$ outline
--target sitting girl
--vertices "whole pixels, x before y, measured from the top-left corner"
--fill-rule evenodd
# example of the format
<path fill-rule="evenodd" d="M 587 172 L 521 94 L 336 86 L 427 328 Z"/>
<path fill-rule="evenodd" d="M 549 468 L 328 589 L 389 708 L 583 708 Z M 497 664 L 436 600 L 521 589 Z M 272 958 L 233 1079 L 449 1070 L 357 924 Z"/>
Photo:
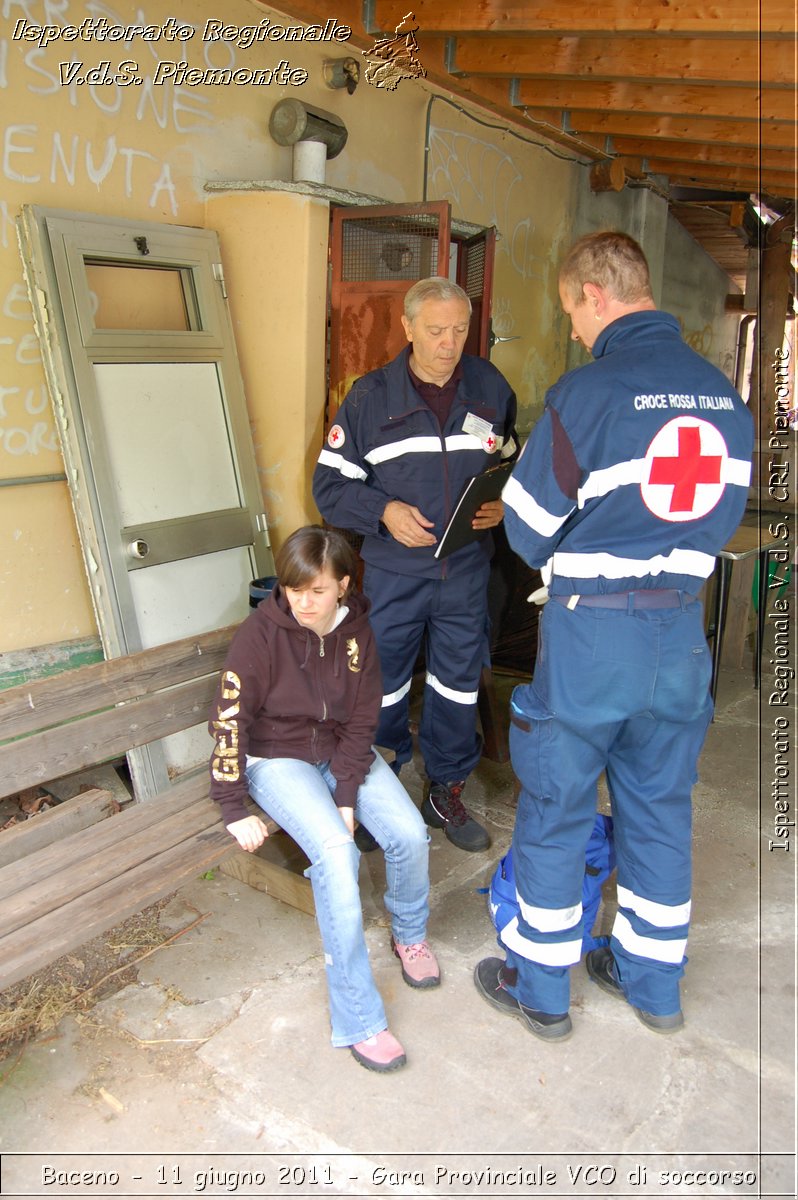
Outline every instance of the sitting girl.
<path fill-rule="evenodd" d="M 256 851 L 268 834 L 261 817 L 247 814 L 246 793 L 300 845 L 312 864 L 308 868 L 324 950 L 334 1047 L 349 1047 L 357 1062 L 380 1073 L 405 1065 L 405 1050 L 391 1033 L 368 960 L 358 883 L 359 853 L 352 838 L 356 819 L 371 831 L 385 853 L 387 884 L 385 903 L 392 920 L 392 949 L 400 961 L 404 981 L 417 989 L 439 985 L 439 966 L 425 939 L 428 910 L 428 833 L 420 814 L 396 776 L 372 746 L 383 694 L 376 647 L 367 618 L 369 601 L 352 587 L 356 572 L 355 554 L 341 534 L 308 525 L 289 536 L 276 558 L 278 585 L 235 632 L 208 724 L 215 743 L 210 765 L 212 797 L 219 803 L 227 829 L 245 851 Z"/>

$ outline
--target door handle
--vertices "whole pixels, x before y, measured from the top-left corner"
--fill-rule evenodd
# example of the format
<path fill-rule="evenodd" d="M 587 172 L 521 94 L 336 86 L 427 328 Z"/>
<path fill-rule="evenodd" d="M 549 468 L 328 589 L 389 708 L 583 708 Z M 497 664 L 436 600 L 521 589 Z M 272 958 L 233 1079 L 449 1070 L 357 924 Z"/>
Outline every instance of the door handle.
<path fill-rule="evenodd" d="M 501 336 L 494 333 L 492 320 L 489 325 L 488 340 L 488 355 L 496 344 L 516 340 L 521 340 L 521 335 Z"/>

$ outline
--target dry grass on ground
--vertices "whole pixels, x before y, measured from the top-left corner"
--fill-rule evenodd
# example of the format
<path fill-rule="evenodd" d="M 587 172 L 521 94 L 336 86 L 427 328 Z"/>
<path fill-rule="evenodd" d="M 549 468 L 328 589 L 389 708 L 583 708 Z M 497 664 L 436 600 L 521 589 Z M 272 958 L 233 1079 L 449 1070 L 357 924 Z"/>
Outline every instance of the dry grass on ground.
<path fill-rule="evenodd" d="M 19 1055 L 30 1040 L 56 1027 L 65 1016 L 83 1012 L 94 1004 L 135 980 L 137 964 L 167 942 L 187 931 L 182 930 L 177 934 L 164 931 L 160 924 L 161 911 L 173 897 L 169 896 L 54 962 L 39 972 L 0 993 L 0 1062 Z M 0 1087 L 9 1073 L 0 1067 Z"/>

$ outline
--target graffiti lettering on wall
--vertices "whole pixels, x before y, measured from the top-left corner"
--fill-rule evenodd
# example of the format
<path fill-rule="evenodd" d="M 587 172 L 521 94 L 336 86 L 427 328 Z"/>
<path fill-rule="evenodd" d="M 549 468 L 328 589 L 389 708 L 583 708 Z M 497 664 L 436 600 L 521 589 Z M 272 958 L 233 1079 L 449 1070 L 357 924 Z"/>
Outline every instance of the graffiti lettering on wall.
<path fill-rule="evenodd" d="M 484 224 L 495 225 L 501 232 L 502 240 L 497 247 L 497 253 L 507 253 L 512 267 L 524 280 L 543 277 L 545 265 L 535 252 L 533 238 L 534 226 L 524 194 L 525 184 L 523 177 L 512 157 L 497 145 L 469 134 L 433 127 L 430 131 L 430 149 L 429 170 L 430 194 L 451 199 L 462 213 L 481 213 Z"/>
<path fill-rule="evenodd" d="M 44 382 L 28 387 L 0 385 L 0 449 L 12 456 L 37 455 L 41 450 L 53 451 L 58 448 L 57 438 L 49 419 L 49 398 Z M 34 332 L 16 330 L 13 325 L 4 325 L 19 336 L 0 335 L 0 348 L 21 367 L 38 366 L 41 361 L 39 344 Z M 30 325 L 30 306 L 24 287 L 15 283 L 9 290 L 2 305 L 2 315 L 7 322 L 23 322 Z M 18 423 L 26 418 L 44 418 L 25 424 Z"/>
<path fill-rule="evenodd" d="M 112 135 L 101 144 L 92 143 L 76 134 L 64 138 L 59 132 L 44 133 L 34 125 L 9 125 L 4 132 L 1 167 L 4 178 L 15 183 L 34 185 L 46 178 L 51 185 L 67 184 L 73 188 L 80 173 L 85 171 L 85 180 L 98 187 L 115 171 L 120 178 L 125 196 L 129 199 L 134 193 L 134 185 L 143 179 L 149 195 L 150 206 L 155 208 L 165 191 L 173 214 L 177 212 L 177 198 L 168 163 L 162 162 L 147 151 L 118 145 L 116 137 Z M 36 168 L 36 162 L 44 162 L 44 171 Z"/>
<path fill-rule="evenodd" d="M 276 57 L 288 58 L 283 42 L 291 32 L 264 19 L 246 30 L 217 21 L 167 19 L 164 24 L 149 23 L 144 5 L 107 4 L 97 0 L 0 0 L 3 23 L 0 39 L 0 95 L 10 101 L 0 141 L 0 295 L 6 294 L 0 315 L 0 458 L 45 455 L 59 450 L 28 299 L 21 277 L 15 219 L 23 203 L 92 209 L 92 194 L 104 192 L 104 211 L 126 211 L 129 201 L 167 220 L 180 217 L 181 200 L 196 199 L 197 182 L 208 170 L 198 165 L 208 153 L 208 137 L 234 88 L 196 86 L 195 74 L 203 82 L 237 82 L 237 59 L 248 56 L 260 68 L 264 49 L 254 43 L 271 42 Z M 321 40 L 342 40 L 344 27 L 328 23 L 320 32 Z M 115 64 L 125 61 L 132 64 L 130 71 L 116 72 Z"/>
<path fill-rule="evenodd" d="M 701 329 L 687 330 L 683 322 L 680 317 L 679 322 L 683 338 L 691 348 L 704 357 L 710 357 L 713 340 L 713 329 L 710 323 L 705 324 Z"/>

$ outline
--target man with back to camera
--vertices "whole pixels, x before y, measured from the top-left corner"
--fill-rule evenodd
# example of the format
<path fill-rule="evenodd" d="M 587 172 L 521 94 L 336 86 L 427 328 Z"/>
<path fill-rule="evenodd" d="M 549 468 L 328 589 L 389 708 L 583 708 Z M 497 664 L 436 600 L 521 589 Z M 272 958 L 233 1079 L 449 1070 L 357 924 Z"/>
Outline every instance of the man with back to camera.
<path fill-rule="evenodd" d="M 514 689 L 511 706 L 510 756 L 521 786 L 512 844 L 520 916 L 499 932 L 507 959 L 488 958 L 476 965 L 475 984 L 485 999 L 547 1041 L 569 1037 L 569 967 L 580 960 L 584 851 L 594 821 L 597 778 L 606 769 L 615 825 L 618 908 L 609 945 L 587 953 L 587 974 L 605 991 L 628 1002 L 646 1027 L 667 1034 L 683 1026 L 680 996 L 691 903 L 691 788 L 713 708 L 709 692 L 711 667 L 698 592 L 713 569 L 716 555 L 738 526 L 746 504 L 753 447 L 752 416 L 724 375 L 684 344 L 675 318 L 655 308 L 646 259 L 637 243 L 622 233 L 603 232 L 579 239 L 560 267 L 560 297 L 575 339 L 592 351 L 594 362 L 566 373 L 547 393 L 544 411 L 503 491 L 506 530 L 511 546 L 529 565 L 540 568 L 550 596 L 541 618 L 539 647 L 532 683 Z"/>
<path fill-rule="evenodd" d="M 361 554 L 365 564 L 363 589 L 373 603 L 369 619 L 375 632 L 383 676 L 384 695 L 377 744 L 395 750 L 397 771 L 413 754 L 407 706 L 414 665 L 424 639 L 427 671 L 419 738 L 428 779 L 421 811 L 428 825 L 443 829 L 450 842 L 466 851 L 481 851 L 490 845 L 489 833 L 466 811 L 460 795 L 482 752 L 476 725 L 476 708 L 481 670 L 488 660 L 487 587 L 493 543 L 488 531 L 503 519 L 502 501 L 483 503 L 472 523 L 481 536 L 445 558 L 435 559 L 435 549 L 467 482 L 516 452 L 514 391 L 489 360 L 463 354 L 471 313 L 470 299 L 459 286 L 439 276 L 414 283 L 405 297 L 402 323 L 409 345 L 392 362 L 356 381 L 339 410 L 315 469 L 312 492 L 320 512 L 331 524 L 365 534 Z M 358 829 L 356 838 L 364 850 L 371 847 Z"/>

